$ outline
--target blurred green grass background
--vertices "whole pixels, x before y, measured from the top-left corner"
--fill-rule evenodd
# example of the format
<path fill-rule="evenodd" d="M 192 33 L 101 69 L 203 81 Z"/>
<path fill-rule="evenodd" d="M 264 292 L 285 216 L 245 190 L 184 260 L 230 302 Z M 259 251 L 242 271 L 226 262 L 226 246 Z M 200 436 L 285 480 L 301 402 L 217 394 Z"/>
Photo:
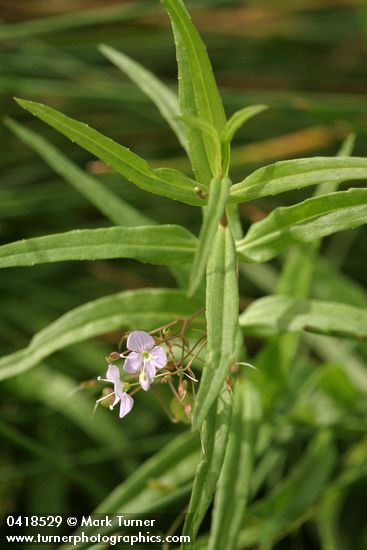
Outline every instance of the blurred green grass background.
<path fill-rule="evenodd" d="M 145 157 L 153 166 L 173 166 L 189 172 L 189 166 L 171 132 L 149 100 L 99 53 L 97 45 L 105 42 L 133 57 L 175 88 L 176 84 L 175 52 L 168 19 L 158 1 L 142 2 L 64 0 L 47 2 L 39 0 L 0 0 L 0 103 L 2 115 L 9 115 L 41 133 L 86 170 L 94 174 L 117 193 L 159 223 L 180 223 L 196 232 L 201 221 L 198 209 L 146 194 L 109 172 L 102 164 L 20 109 L 11 97 L 16 96 L 43 102 L 87 123 Z M 218 1 L 204 0 L 187 4 L 206 43 L 228 115 L 246 104 L 265 102 L 271 109 L 251 122 L 236 135 L 232 179 L 237 182 L 255 168 L 276 160 L 313 155 L 334 155 L 344 137 L 353 130 L 357 136 L 355 155 L 365 156 L 367 137 L 367 12 L 363 1 L 345 0 Z M 172 425 L 153 396 L 146 395 L 132 416 L 123 421 L 101 409 L 92 422 L 90 418 L 96 393 L 86 390 L 67 396 L 82 381 L 104 373 L 104 356 L 116 347 L 120 334 L 114 333 L 54 354 L 40 366 L 1 385 L 0 513 L 89 512 L 120 482 L 186 426 Z M 14 268 L 1 272 L 1 353 L 6 354 L 26 346 L 31 336 L 68 310 L 95 298 L 122 290 L 143 287 L 176 286 L 168 269 L 118 260 L 37 266 L 33 269 Z M 76 228 L 102 227 L 110 222 L 2 125 L 0 129 L 1 150 L 0 227 L 1 243 Z M 334 401 L 312 392 L 310 379 L 304 383 L 302 402 L 297 404 L 297 372 L 301 379 L 303 364 L 338 363 L 338 357 L 320 353 L 299 358 L 287 395 L 271 395 L 268 416 L 269 427 L 281 413 L 289 434 L 278 444 L 286 452 L 263 484 L 260 496 L 266 495 L 289 470 L 320 426 L 332 427 L 340 474 L 344 470 L 347 451 L 362 454 L 367 449 L 365 392 L 332 376 L 325 384 L 334 384 Z M 366 230 L 338 234 L 329 239 L 322 250 L 329 266 L 335 267 L 335 286 L 321 269 L 313 293 L 324 300 L 337 295 L 339 300 L 367 303 L 365 257 L 367 250 Z M 367 531 L 363 520 L 367 483 L 365 467 L 357 481 L 347 486 L 340 522 L 344 538 L 339 550 L 367 545 Z M 267 268 L 250 267 L 241 281 L 242 305 L 272 290 L 282 265 L 278 260 Z M 312 193 L 308 189 L 242 206 L 241 213 L 244 228 L 280 204 L 289 204 Z M 317 548 L 316 537 L 304 518 L 305 528 L 294 528 L 275 548 Z M 260 340 L 248 339 L 249 352 L 253 357 L 261 346 Z M 311 414 L 305 397 L 311 392 L 319 414 Z M 367 354 L 365 343 L 356 344 L 360 363 Z M 166 495 L 168 487 L 155 488 Z M 335 550 L 324 543 L 325 550 Z"/>

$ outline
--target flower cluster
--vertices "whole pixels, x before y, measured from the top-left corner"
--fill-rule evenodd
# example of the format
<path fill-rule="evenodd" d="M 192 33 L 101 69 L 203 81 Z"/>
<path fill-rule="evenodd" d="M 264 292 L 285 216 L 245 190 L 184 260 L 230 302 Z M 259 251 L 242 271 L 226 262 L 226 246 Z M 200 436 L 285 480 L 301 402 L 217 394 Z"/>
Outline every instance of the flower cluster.
<path fill-rule="evenodd" d="M 123 336 L 120 343 L 126 342 L 126 350 L 122 353 L 114 351 L 106 358 L 108 365 L 105 378 L 99 377 L 98 380 L 114 385 L 112 389 L 104 388 L 102 397 L 96 401 L 96 407 L 101 402 L 112 410 L 119 403 L 119 417 L 123 418 L 131 411 L 134 405 L 133 397 L 139 390 L 148 391 L 155 380 L 167 385 L 173 396 L 170 400 L 162 399 L 157 395 L 158 401 L 172 422 L 183 422 L 189 424 L 191 420 L 194 401 L 196 392 L 195 385 L 198 381 L 192 369 L 204 365 L 206 360 L 207 335 L 205 331 L 205 320 L 201 319 L 205 310 L 201 309 L 190 317 L 175 320 L 153 330 L 150 334 L 146 332 L 137 330 Z M 94 389 L 97 383 L 96 379 L 81 383 L 80 387 Z M 120 378 L 121 370 L 114 362 L 123 360 L 122 370 L 125 374 L 124 379 Z M 233 368 L 242 365 L 253 368 L 257 368 L 248 363 L 238 362 Z M 230 377 L 227 382 L 227 389 L 230 389 Z M 198 326 L 191 326 L 194 321 Z"/>
<path fill-rule="evenodd" d="M 171 400 L 163 399 L 157 394 L 158 401 L 172 422 L 181 422 L 190 423 L 195 392 L 195 385 L 198 381 L 192 369 L 195 366 L 203 365 L 205 361 L 204 357 L 207 340 L 205 329 L 204 309 L 200 309 L 188 318 L 182 318 L 171 321 L 149 333 L 137 330 L 123 336 L 120 344 L 126 341 L 125 352 L 114 351 L 106 358 L 108 365 L 105 377 L 99 377 L 98 381 L 106 382 L 113 385 L 112 389 L 104 388 L 102 392 L 102 397 L 96 401 L 96 408 L 100 402 L 112 410 L 118 403 L 120 407 L 119 414 L 120 418 L 124 417 L 132 410 L 134 403 L 133 397 L 139 390 L 148 391 L 153 383 L 158 380 L 162 384 L 166 384 L 173 396 Z M 83 382 L 80 387 L 96 388 L 97 380 Z M 122 370 L 114 363 L 123 360 Z"/>
<path fill-rule="evenodd" d="M 142 331 L 134 331 L 129 334 L 126 346 L 129 353 L 121 354 L 115 352 L 109 357 L 112 359 L 124 359 L 123 369 L 127 374 L 138 376 L 140 386 L 143 390 L 148 391 L 155 378 L 157 370 L 164 368 L 167 364 L 167 356 L 162 346 L 156 346 L 153 338 L 149 333 Z M 97 406 L 102 401 L 108 398 L 115 398 L 110 406 L 111 411 L 120 402 L 120 406 L 119 417 L 122 418 L 130 412 L 134 403 L 133 397 L 126 392 L 131 388 L 131 384 L 121 381 L 119 367 L 109 362 L 105 378 L 99 378 L 100 381 L 109 382 L 113 383 L 113 391 L 104 396 L 96 401 Z"/>
<path fill-rule="evenodd" d="M 157 370 L 166 366 L 167 362 L 167 357 L 164 349 L 160 346 L 155 346 L 155 341 L 151 335 L 142 331 L 134 331 L 128 336 L 127 343 L 127 349 L 131 351 L 126 358 L 124 369 L 129 374 L 139 374 L 139 381 L 143 390 L 147 391 L 154 380 Z"/>

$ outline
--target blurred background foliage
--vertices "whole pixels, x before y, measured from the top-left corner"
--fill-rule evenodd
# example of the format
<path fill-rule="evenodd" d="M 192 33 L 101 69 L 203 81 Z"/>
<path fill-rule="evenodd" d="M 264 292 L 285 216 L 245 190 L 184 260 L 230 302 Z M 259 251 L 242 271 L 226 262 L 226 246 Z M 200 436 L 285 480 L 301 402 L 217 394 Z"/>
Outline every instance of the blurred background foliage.
<path fill-rule="evenodd" d="M 104 42 L 136 59 L 169 84 L 176 87 L 175 53 L 169 22 L 158 1 L 64 0 L 0 0 L 0 103 L 2 115 L 10 115 L 46 137 L 80 165 L 157 223 L 180 223 L 196 232 L 200 223 L 199 209 L 147 194 L 117 177 L 91 156 L 21 110 L 11 98 L 17 96 L 48 104 L 94 127 L 145 157 L 154 166 L 172 166 L 189 172 L 189 166 L 173 134 L 149 100 L 96 49 Z M 228 115 L 244 105 L 263 102 L 271 108 L 251 121 L 236 135 L 231 176 L 237 182 L 257 167 L 277 160 L 306 156 L 335 154 L 345 136 L 354 131 L 357 137 L 354 155 L 366 156 L 367 140 L 367 13 L 363 0 L 241 0 L 235 1 L 203 0 L 187 4 L 207 45 Z M 246 339 L 250 358 L 261 370 L 268 433 L 263 437 L 272 452 L 262 454 L 261 471 L 255 471 L 256 499 L 252 513 L 258 525 L 277 510 L 279 531 L 273 537 L 275 548 L 342 550 L 367 547 L 365 518 L 367 479 L 366 397 L 367 379 L 364 363 L 367 353 L 366 343 L 315 336 L 303 340 L 299 351 L 283 369 L 291 341 L 284 336 L 274 340 Z M 70 394 L 82 381 L 104 373 L 104 356 L 115 348 L 122 333 L 113 333 L 54 354 L 34 369 L 1 384 L 0 513 L 89 512 L 121 481 L 186 427 L 171 423 L 152 392 L 139 401 L 132 415 L 120 422 L 117 416 L 102 409 L 90 420 L 96 394 L 92 389 Z M 1 353 L 6 354 L 26 346 L 31 336 L 68 310 L 93 299 L 125 289 L 177 286 L 168 269 L 123 260 L 40 265 L 35 268 L 13 268 L 1 272 Z M 2 243 L 71 229 L 107 226 L 110 222 L 2 125 L 0 129 L 1 148 L 0 227 Z M 362 306 L 367 303 L 365 261 L 367 249 L 366 230 L 339 233 L 325 241 L 310 295 Z M 240 278 L 242 309 L 255 298 L 275 291 L 284 257 L 268 266 L 244 267 Z M 241 206 L 244 229 L 278 205 L 290 204 L 313 193 L 308 189 Z M 309 483 L 293 470 L 316 434 L 327 431 L 328 448 L 310 468 Z M 182 486 L 176 509 L 184 508 L 193 468 L 179 482 L 150 480 L 152 493 L 163 497 Z M 287 510 L 272 492 L 283 489 L 293 503 Z M 316 476 L 324 456 L 326 473 Z M 251 535 L 238 548 L 252 547 Z M 308 489 L 308 502 L 299 502 Z M 159 388 L 163 402 L 169 395 Z M 355 376 L 346 375 L 349 366 Z"/>

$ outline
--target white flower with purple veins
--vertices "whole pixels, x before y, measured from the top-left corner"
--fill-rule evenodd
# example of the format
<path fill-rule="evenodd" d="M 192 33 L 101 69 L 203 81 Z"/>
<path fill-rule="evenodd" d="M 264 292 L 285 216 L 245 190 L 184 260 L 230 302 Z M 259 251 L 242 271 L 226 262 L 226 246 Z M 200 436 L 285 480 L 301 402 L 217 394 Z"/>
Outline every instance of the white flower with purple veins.
<path fill-rule="evenodd" d="M 96 405 L 97 404 L 108 397 L 114 395 L 115 397 L 113 404 L 109 407 L 111 411 L 119 401 L 120 405 L 119 417 L 122 418 L 128 414 L 131 410 L 133 406 L 134 402 L 133 398 L 125 392 L 123 390 L 122 383 L 120 377 L 119 368 L 115 365 L 109 363 L 106 375 L 106 379 L 99 379 L 106 382 L 112 382 L 114 386 L 114 391 L 107 395 L 96 401 Z"/>
<path fill-rule="evenodd" d="M 166 366 L 167 362 L 167 357 L 164 349 L 160 346 L 156 346 L 153 337 L 145 331 L 134 331 L 128 335 L 127 344 L 127 348 L 131 352 L 126 357 L 124 369 L 128 374 L 135 374 L 139 373 L 139 381 L 143 389 L 147 391 L 154 380 L 157 370 Z"/>

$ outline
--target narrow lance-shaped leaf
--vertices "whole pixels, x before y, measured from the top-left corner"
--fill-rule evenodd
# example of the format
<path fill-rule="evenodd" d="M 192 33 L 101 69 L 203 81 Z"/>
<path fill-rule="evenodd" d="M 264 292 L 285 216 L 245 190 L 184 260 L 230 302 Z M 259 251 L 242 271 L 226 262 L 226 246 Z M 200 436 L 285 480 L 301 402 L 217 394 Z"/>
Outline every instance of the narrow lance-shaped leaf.
<path fill-rule="evenodd" d="M 332 181 L 338 184 L 347 181 L 353 181 L 367 179 L 367 159 L 356 157 L 316 157 L 310 158 L 281 161 L 256 170 L 241 182 L 232 186 L 230 200 L 236 203 L 245 202 L 267 196 Z"/>
<path fill-rule="evenodd" d="M 104 501 L 100 503 L 95 511 L 97 513 L 115 513 L 121 511 L 126 504 L 133 500 L 138 496 L 139 492 L 143 491 L 150 479 L 157 478 L 162 475 L 178 462 L 183 461 L 194 451 L 198 450 L 199 446 L 199 442 L 196 434 L 190 433 L 183 433 L 175 438 L 155 455 L 147 461 L 125 481 L 115 488 L 109 496 Z"/>
<path fill-rule="evenodd" d="M 63 315 L 33 337 L 28 347 L 0 358 L 0 379 L 5 379 L 25 371 L 35 366 L 43 359 L 56 351 L 71 345 L 108 332 L 129 328 L 134 329 L 150 330 L 167 322 L 190 316 L 202 307 L 201 301 L 194 299 L 189 300 L 184 291 L 169 289 L 141 289 L 132 291 L 126 291 L 92 301 L 74 309 Z"/>
<path fill-rule="evenodd" d="M 233 411 L 225 458 L 215 497 L 212 525 L 208 546 L 208 550 L 235 550 L 239 533 L 243 525 L 249 498 L 253 471 L 254 452 L 261 415 L 261 401 L 257 389 L 249 379 L 237 381 L 235 386 Z"/>
<path fill-rule="evenodd" d="M 210 186 L 208 204 L 204 210 L 203 217 L 203 223 L 200 231 L 198 244 L 196 249 L 190 276 L 189 291 L 189 295 L 193 295 L 199 286 L 204 275 L 208 258 L 212 245 L 220 220 L 224 213 L 229 193 L 231 182 L 228 178 L 221 179 L 219 178 L 214 178 Z"/>
<path fill-rule="evenodd" d="M 246 333 L 267 336 L 289 332 L 307 331 L 322 334 L 349 337 L 355 337 L 361 339 L 367 338 L 367 313 L 365 309 L 345 304 L 315 300 L 301 300 L 286 296 L 269 296 L 255 300 L 240 316 L 240 326 L 246 329 Z"/>
<path fill-rule="evenodd" d="M 175 31 L 179 36 L 181 41 L 180 46 L 184 48 L 186 52 L 186 61 L 190 72 L 194 95 L 196 108 L 196 112 L 189 113 L 197 116 L 214 127 L 221 134 L 226 121 L 225 115 L 222 103 L 217 87 L 210 62 L 204 45 L 198 32 L 193 24 L 184 4 L 181 0 L 162 0 L 165 6 L 174 26 Z M 203 131 L 202 137 L 208 159 L 213 175 L 215 174 L 215 170 L 216 160 L 213 154 L 213 138 Z M 187 72 L 185 77 L 188 78 Z"/>
<path fill-rule="evenodd" d="M 9 118 L 5 120 L 6 126 L 25 143 L 38 153 L 53 170 L 68 181 L 75 189 L 89 200 L 93 204 L 109 219 L 114 223 L 118 225 L 146 225 L 151 222 L 146 216 L 125 202 L 117 195 L 104 186 L 98 179 L 86 173 L 69 159 L 55 147 L 37 133 L 25 127 L 19 123 Z"/>
<path fill-rule="evenodd" d="M 308 298 L 314 277 L 314 272 L 317 261 L 318 252 L 321 244 L 321 239 L 317 239 L 309 243 L 303 243 L 297 246 L 293 247 L 289 250 L 281 272 L 276 291 L 276 294 L 290 296 L 294 298 L 303 299 Z M 302 333 L 288 333 L 280 336 L 276 339 L 270 341 L 267 345 L 272 347 L 276 347 L 276 354 L 279 359 L 278 363 L 279 367 L 283 373 L 288 372 L 296 358 Z M 319 196 L 327 193 L 331 193 L 337 190 L 338 184 L 334 182 L 325 182 L 315 188 L 313 196 Z M 354 144 L 354 135 L 349 135 L 343 142 L 338 152 L 337 156 L 349 156 L 352 152 Z M 282 384 L 286 384 L 285 377 L 281 376 L 277 377 L 275 375 L 274 380 L 278 380 Z M 264 375 L 266 378 L 266 371 Z"/>
<path fill-rule="evenodd" d="M 194 89 L 188 64 L 188 58 L 180 35 L 173 24 L 173 30 L 176 47 L 176 52 L 178 68 L 179 100 L 179 104 L 180 116 L 198 116 L 198 112 L 196 106 Z M 200 184 L 209 185 L 212 178 L 212 174 L 208 158 L 203 140 L 202 130 L 184 122 L 188 144 L 190 161 L 196 179 Z"/>
<path fill-rule="evenodd" d="M 342 300 L 345 303 L 359 307 L 367 307 L 367 290 L 361 283 L 356 281 L 348 274 L 340 272 L 337 266 L 330 262 L 331 261 L 324 257 L 318 259 L 315 272 L 315 282 L 313 292 L 316 298 L 328 301 L 338 301 Z"/>
<path fill-rule="evenodd" d="M 299 461 L 292 468 L 290 475 L 275 486 L 269 495 L 252 507 L 248 516 L 248 526 L 245 526 L 239 537 L 238 548 L 252 548 L 258 545 L 262 547 L 267 546 L 283 535 L 297 523 L 306 521 L 310 512 L 314 511 L 314 507 L 325 489 L 332 475 L 337 459 L 336 450 L 330 433 L 322 431 L 313 438 Z"/>
<path fill-rule="evenodd" d="M 217 131 L 214 126 L 207 122 L 203 119 L 195 115 L 188 114 L 184 114 L 179 117 L 186 125 L 199 130 L 204 134 L 211 137 L 212 141 L 213 173 L 217 174 L 221 174 L 221 167 L 222 145 L 219 133 Z"/>
<path fill-rule="evenodd" d="M 83 123 L 78 122 L 51 108 L 38 103 L 17 99 L 18 103 L 24 108 L 96 156 L 143 190 L 194 205 L 202 205 L 206 202 L 199 197 L 195 191 L 196 183 L 182 173 L 172 169 L 150 169 L 146 161 L 126 148 L 110 139 Z"/>
<path fill-rule="evenodd" d="M 119 227 L 79 230 L 23 240 L 0 246 L 0 268 L 19 266 L 32 266 L 36 264 L 73 260 L 77 261 L 118 258 L 128 258 L 158 265 L 165 265 L 190 262 L 193 257 L 196 241 L 195 237 L 183 227 L 170 225 L 160 225 L 162 226 L 124 227 Z"/>
<path fill-rule="evenodd" d="M 19 399 L 34 400 L 41 402 L 51 409 L 66 417 L 72 423 L 87 434 L 93 441 L 107 449 L 111 449 L 120 454 L 128 451 L 130 444 L 127 436 L 121 437 L 121 432 L 117 424 L 110 421 L 109 417 L 102 414 L 96 415 L 92 424 L 89 419 L 94 402 L 93 396 L 83 392 L 78 393 L 78 399 L 69 399 L 66 407 L 66 401 L 75 389 L 77 380 L 64 374 L 57 369 L 40 364 L 37 369 L 28 372 L 26 377 L 20 376 L 13 379 L 9 383 Z M 124 464 L 122 470 L 128 472 Z M 36 387 L 38 392 L 33 392 Z"/>
<path fill-rule="evenodd" d="M 296 247 L 289 251 L 281 273 L 276 291 L 277 295 L 287 295 L 296 298 L 307 298 L 309 294 L 316 262 L 316 257 L 321 241 L 315 240 L 310 243 L 304 243 L 300 246 Z M 349 156 L 352 152 L 354 144 L 355 138 L 351 133 L 343 142 L 337 156 Z M 315 189 L 313 195 L 314 197 L 337 191 L 338 184 L 334 182 L 326 182 Z M 289 338 L 286 338 L 284 348 L 289 347 Z"/>
<path fill-rule="evenodd" d="M 79 485 L 92 496 L 95 498 L 101 498 L 104 494 L 104 489 L 93 477 L 83 472 L 83 470 L 74 468 L 69 458 L 64 454 L 62 454 L 37 441 L 0 419 L 0 433 L 4 442 L 7 438 L 18 447 L 22 448 L 29 454 L 51 466 L 53 471 L 60 471 L 65 476 L 69 477 L 77 485 Z"/>
<path fill-rule="evenodd" d="M 209 258 L 207 268 L 206 312 L 207 320 L 208 344 L 207 343 L 208 357 L 203 372 L 194 408 L 193 423 L 195 427 L 200 426 L 223 386 L 231 364 L 235 357 L 235 347 L 238 324 L 238 313 L 239 305 L 238 286 L 236 272 L 236 254 L 234 241 L 229 226 L 219 225 Z"/>
<path fill-rule="evenodd" d="M 134 513 L 136 508 L 136 503 L 142 500 L 145 495 L 143 506 L 148 504 L 147 499 L 149 488 L 149 484 L 152 479 L 157 480 L 165 480 L 171 476 L 175 479 L 175 470 L 179 469 L 187 471 L 187 468 L 181 468 L 184 463 L 190 470 L 191 464 L 190 457 L 199 450 L 199 442 L 196 434 L 186 432 L 177 436 L 154 455 L 147 460 L 124 481 L 115 488 L 97 507 L 93 513 L 96 514 L 113 514 L 125 512 L 127 508 L 130 513 Z M 104 534 L 113 531 L 113 529 L 103 528 L 96 526 L 92 526 L 89 530 L 90 534 Z M 91 548 L 87 541 L 74 546 L 72 545 L 65 546 L 65 550 L 73 548 L 84 549 Z M 80 534 L 81 529 L 75 530 L 75 535 Z M 141 512 L 142 506 L 135 511 Z"/>
<path fill-rule="evenodd" d="M 96 178 L 86 173 L 64 155 L 55 147 L 35 132 L 10 119 L 6 119 L 5 124 L 23 141 L 33 149 L 59 174 L 71 185 L 94 205 L 109 219 L 117 225 L 128 226 L 151 225 L 155 224 L 155 221 L 144 214 L 139 210 L 122 200 L 118 195 L 106 188 L 104 184 Z M 187 288 L 189 273 L 189 266 L 182 264 L 178 265 L 171 266 L 172 273 L 181 288 Z"/>
<path fill-rule="evenodd" d="M 240 128 L 243 125 L 251 118 L 258 114 L 267 109 L 267 106 L 263 105 L 255 105 L 246 107 L 237 111 L 229 118 L 224 128 L 222 137 L 223 141 L 231 141 L 236 133 Z"/>
<path fill-rule="evenodd" d="M 252 225 L 245 238 L 237 241 L 237 249 L 240 260 L 250 262 L 264 262 L 276 256 L 285 248 L 294 243 L 313 241 L 342 230 L 352 229 L 367 223 L 367 189 L 351 189 L 347 190 L 311 198 L 290 207 L 281 207 L 274 210 L 263 220 Z"/>
<path fill-rule="evenodd" d="M 83 9 L 79 11 L 68 12 L 50 16 L 44 16 L 34 19 L 22 21 L 12 24 L 2 24 L 0 27 L 0 40 L 17 39 L 17 40 L 49 33 L 67 31 L 71 29 L 87 27 L 106 24 L 110 22 L 115 24 L 118 21 L 128 21 L 136 18 L 140 16 L 146 16 L 147 12 L 152 13 L 157 12 L 157 7 L 149 2 L 142 2 L 138 4 L 106 5 L 102 7 Z"/>
<path fill-rule="evenodd" d="M 343 141 L 337 153 L 336 157 L 351 157 L 354 149 L 356 139 L 356 135 L 354 133 L 350 133 Z M 313 196 L 318 196 L 328 194 L 337 191 L 340 182 L 330 181 L 329 182 L 325 182 L 318 186 L 314 191 Z"/>
<path fill-rule="evenodd" d="M 223 177 L 228 175 L 230 156 L 230 147 L 228 142 L 223 142 L 217 130 L 209 123 L 195 115 L 185 114 L 179 117 L 185 122 L 188 127 L 199 130 L 204 134 L 210 137 L 212 142 L 211 149 L 211 155 L 212 159 L 211 164 L 211 172 Z"/>
<path fill-rule="evenodd" d="M 201 431 L 202 449 L 202 456 L 196 472 L 194 483 L 189 506 L 182 534 L 190 536 L 190 545 L 186 543 L 182 545 L 181 549 L 194 549 L 196 536 L 200 526 L 211 503 L 222 466 L 226 448 L 232 409 L 232 397 L 229 390 L 225 389 L 219 396 L 212 406 L 205 420 Z"/>
<path fill-rule="evenodd" d="M 101 45 L 99 48 L 103 55 L 104 55 L 122 71 L 150 98 L 157 107 L 162 115 L 171 127 L 175 133 L 185 151 L 188 149 L 187 140 L 183 123 L 178 119 L 179 113 L 179 105 L 177 95 L 153 74 L 140 64 L 126 55 L 107 45 Z"/>
<path fill-rule="evenodd" d="M 215 80 L 210 61 L 204 44 L 197 30 L 193 24 L 189 14 L 181 0 L 162 0 L 175 26 L 181 37 L 188 56 L 188 61 L 196 94 L 197 108 L 199 116 L 215 127 L 218 131 L 224 127 L 226 121 L 222 103 Z"/>

